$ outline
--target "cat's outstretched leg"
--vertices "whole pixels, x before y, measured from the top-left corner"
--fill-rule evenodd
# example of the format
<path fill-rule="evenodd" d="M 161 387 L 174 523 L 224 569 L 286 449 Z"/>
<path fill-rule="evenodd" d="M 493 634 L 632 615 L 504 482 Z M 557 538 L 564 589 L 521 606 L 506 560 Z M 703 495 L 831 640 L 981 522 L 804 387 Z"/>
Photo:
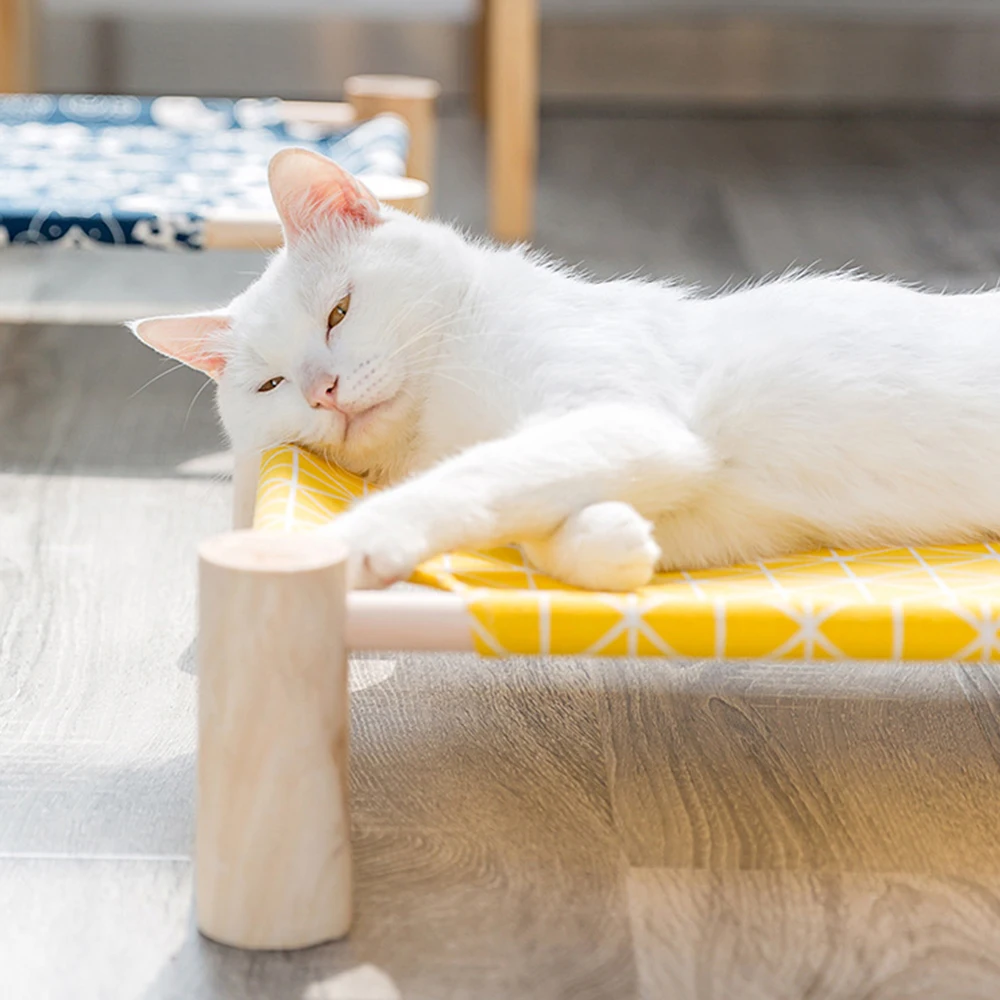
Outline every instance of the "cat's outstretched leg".
<path fill-rule="evenodd" d="M 324 529 L 343 540 L 350 550 L 349 579 L 352 587 L 377 588 L 408 577 L 418 563 L 444 551 L 548 536 L 585 508 L 616 501 L 651 515 L 676 510 L 695 501 L 708 487 L 717 462 L 706 445 L 674 416 L 625 404 L 602 404 L 530 423 L 506 438 L 484 442 L 391 489 L 367 499 Z M 630 541 L 644 547 L 633 520 Z"/>
<path fill-rule="evenodd" d="M 660 549 L 653 538 L 653 526 L 627 503 L 610 501 L 590 505 L 566 519 L 551 535 L 543 539 L 522 543 L 530 562 L 544 572 L 570 585 L 595 590 L 630 591 L 649 583 L 660 556 Z"/>

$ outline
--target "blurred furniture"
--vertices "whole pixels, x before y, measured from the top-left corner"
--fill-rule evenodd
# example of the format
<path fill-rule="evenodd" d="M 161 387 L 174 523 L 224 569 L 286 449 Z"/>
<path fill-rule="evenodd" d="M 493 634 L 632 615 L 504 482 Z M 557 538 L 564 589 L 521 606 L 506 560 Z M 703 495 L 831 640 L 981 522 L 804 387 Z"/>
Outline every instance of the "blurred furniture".
<path fill-rule="evenodd" d="M 352 100 L 344 104 L 247 99 L 235 101 L 179 97 L 147 99 L 126 96 L 50 95 L 22 94 L 0 98 L 0 244 L 58 243 L 76 246 L 104 243 L 173 249 L 268 248 L 280 245 L 282 236 L 267 184 L 267 163 L 276 150 L 288 145 L 309 146 L 361 177 L 382 202 L 419 214 L 426 213 L 433 171 L 436 83 L 428 80 L 388 77 L 358 77 L 345 83 Z"/>
<path fill-rule="evenodd" d="M 436 81 L 424 78 L 399 75 L 364 75 L 350 77 L 344 82 L 345 108 L 354 121 L 363 121 L 384 113 L 396 114 L 406 122 L 409 132 L 409 142 L 406 163 L 406 176 L 426 183 L 429 192 L 412 207 L 418 216 L 430 215 L 433 194 L 437 148 L 437 119 L 436 110 L 440 87 Z"/>
<path fill-rule="evenodd" d="M 486 121 L 489 171 L 490 225 L 494 235 L 503 240 L 527 240 L 533 233 L 538 119 L 538 0 L 478 0 L 478 16 L 475 27 L 477 55 L 475 81 L 479 108 Z M 35 0 L 0 0 L 0 92 L 25 92 L 34 89 L 31 16 L 38 6 Z M 432 183 L 419 167 L 421 163 L 429 164 L 432 158 L 433 128 L 425 128 L 420 120 L 411 121 L 402 109 L 403 104 L 418 120 L 427 106 L 427 87 L 436 85 L 422 84 L 414 88 L 402 86 L 391 95 L 393 109 L 408 119 L 414 138 L 413 165 L 408 175 Z M 360 90 L 344 94 L 362 115 L 369 116 L 383 108 L 384 87 L 379 86 L 371 97 Z"/>
<path fill-rule="evenodd" d="M 539 33 L 538 0 L 479 0 L 479 14 L 476 26 L 477 72 L 476 87 L 477 103 L 487 125 L 490 202 L 490 226 L 494 235 L 503 240 L 527 240 L 533 235 L 536 174 L 538 117 L 538 45 Z"/>
<path fill-rule="evenodd" d="M 33 25 L 34 5 L 33 0 L 0 0 L 0 93 L 27 91 L 33 90 L 34 78 L 33 48 L 34 44 Z"/>

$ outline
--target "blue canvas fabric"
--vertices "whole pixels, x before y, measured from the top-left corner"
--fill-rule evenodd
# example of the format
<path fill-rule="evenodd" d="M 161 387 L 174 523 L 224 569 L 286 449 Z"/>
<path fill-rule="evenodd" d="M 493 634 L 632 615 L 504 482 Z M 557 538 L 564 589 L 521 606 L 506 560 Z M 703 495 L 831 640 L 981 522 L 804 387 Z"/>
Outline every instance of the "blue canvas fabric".
<path fill-rule="evenodd" d="M 101 244 L 139 245 L 164 249 L 200 249 L 205 213 L 237 214 L 273 210 L 265 178 L 269 158 L 282 146 L 305 146 L 327 155 L 356 175 L 404 176 L 409 134 L 404 121 L 393 115 L 382 115 L 344 131 L 323 134 L 313 126 L 288 126 L 281 122 L 281 101 L 270 99 L 141 98 L 125 96 L 56 95 L 16 95 L 0 97 L 0 244 L 57 243 L 70 246 Z"/>

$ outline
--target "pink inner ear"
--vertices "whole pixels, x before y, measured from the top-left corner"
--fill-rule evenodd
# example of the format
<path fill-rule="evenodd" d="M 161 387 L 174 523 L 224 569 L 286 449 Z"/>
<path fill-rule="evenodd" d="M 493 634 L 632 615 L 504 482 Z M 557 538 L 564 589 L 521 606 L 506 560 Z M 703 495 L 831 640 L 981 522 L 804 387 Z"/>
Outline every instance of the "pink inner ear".
<path fill-rule="evenodd" d="M 311 206 L 314 214 L 319 217 L 338 218 L 346 222 L 362 226 L 373 226 L 379 222 L 377 203 L 368 191 L 348 177 L 342 183 L 316 184 L 310 188 L 306 198 L 307 203 Z"/>
<path fill-rule="evenodd" d="M 217 379 L 225 367 L 226 357 L 218 351 L 217 337 L 230 329 L 230 317 L 223 314 L 204 314 L 202 315 L 168 316 L 141 320 L 130 324 L 136 336 L 155 350 L 180 361 Z"/>
<path fill-rule="evenodd" d="M 373 227 L 380 222 L 377 203 L 367 190 L 355 185 L 350 178 L 344 182 L 320 182 L 312 184 L 304 193 L 290 196 L 284 204 L 278 206 L 287 238 L 294 240 L 313 229 L 320 223 L 341 222 L 363 227 Z"/>
<path fill-rule="evenodd" d="M 320 224 L 336 222 L 371 228 L 381 222 L 377 200 L 363 185 L 335 163 L 315 153 L 299 149 L 289 149 L 276 154 L 270 165 L 269 177 L 272 194 L 288 240 L 295 240 Z"/>

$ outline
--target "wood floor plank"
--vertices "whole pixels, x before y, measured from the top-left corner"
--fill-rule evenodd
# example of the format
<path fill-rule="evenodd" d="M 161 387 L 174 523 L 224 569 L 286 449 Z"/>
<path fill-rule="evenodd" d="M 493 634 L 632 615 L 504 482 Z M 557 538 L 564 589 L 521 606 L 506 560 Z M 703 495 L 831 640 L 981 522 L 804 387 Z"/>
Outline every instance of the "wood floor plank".
<path fill-rule="evenodd" d="M 358 891 L 358 933 L 364 937 L 391 911 L 400 946 L 399 954 L 385 965 L 413 996 L 628 998 L 634 996 L 634 975 L 623 894 L 623 861 L 612 822 L 595 696 L 586 664 L 533 658 L 491 662 L 469 656 L 401 656 L 392 678 L 353 696 L 352 800 L 356 857 L 371 877 Z M 426 959 L 449 941 L 449 967 L 433 969 Z"/>
<path fill-rule="evenodd" d="M 104 307 L 117 302 L 129 305 L 122 318 L 135 318 L 139 315 L 177 312 L 195 308 L 221 305 L 244 288 L 263 268 L 267 256 L 259 251 L 214 251 L 210 254 L 190 252 L 162 253 L 135 248 L 105 247 L 74 251 L 61 247 L 6 246 L 2 249 L 3 263 L 0 273 L 0 316 L 4 315 L 4 304 L 17 301 L 94 303 Z"/>
<path fill-rule="evenodd" d="M 545 247 L 571 263 L 581 262 L 599 274 L 619 276 L 633 272 L 660 278 L 671 277 L 715 287 L 747 273 L 747 264 L 733 232 L 731 218 L 719 184 L 718 163 L 712 159 L 713 132 L 699 128 L 697 123 L 660 121 L 652 129 L 649 121 L 621 119 L 575 120 L 571 118 L 551 121 L 541 148 L 542 163 L 539 196 L 539 235 Z M 595 173 L 600 172 L 600 197 L 593 197 Z"/>
<path fill-rule="evenodd" d="M 605 864 L 581 865 L 578 851 L 564 857 L 557 844 L 523 857 L 473 831 L 430 833 L 399 829 L 355 833 L 357 915 L 349 938 L 297 953 L 248 953 L 202 940 L 192 925 L 190 863 L 179 859 L 126 856 L 114 858 L 0 857 L 4 905 L 0 909 L 0 939 L 4 941 L 3 992 L 5 1000 L 256 1000 L 293 997 L 309 1000 L 366 1000 L 350 987 L 359 980 L 369 984 L 372 1000 L 563 1000 L 631 1000 L 637 995 L 623 869 L 617 866 L 612 880 Z"/>
<path fill-rule="evenodd" d="M 629 876 L 629 896 L 642 1000 L 839 1000 L 993 1000 L 1000 992 L 1000 879 L 969 880 L 907 875 L 781 872 L 716 872 L 664 869 L 634 869 Z"/>
<path fill-rule="evenodd" d="M 624 885 L 624 867 L 598 846 L 586 852 L 582 839 L 569 842 L 553 830 L 547 840 L 541 829 L 513 838 L 492 836 L 478 826 L 470 809 L 468 827 L 462 831 L 367 830 L 355 842 L 359 877 L 357 921 L 350 941 L 358 957 L 386 968 L 408 998 L 472 1000 L 515 997 L 533 1000 L 633 1000 L 637 991 Z"/>
<path fill-rule="evenodd" d="M 4 666 L 0 680 L 0 851 L 169 854 L 187 851 L 190 841 L 195 685 L 190 659 L 194 627 L 194 546 L 200 538 L 226 526 L 229 489 L 225 483 L 180 473 L 177 466 L 221 447 L 210 401 L 203 396 L 195 402 L 185 430 L 185 410 L 202 382 L 180 371 L 132 396 L 147 380 L 168 369 L 124 330 L 22 329 L 7 332 L 0 348 L 0 421 L 13 432 L 0 436 L 0 651 Z"/>
<path fill-rule="evenodd" d="M 617 663 L 605 669 L 603 709 L 616 822 L 631 864 L 646 866 L 683 866 L 714 871 L 760 869 L 891 871 L 977 875 L 1000 874 L 996 827 L 1000 780 L 996 702 L 1000 671 L 990 666 L 962 669 L 943 664 L 762 664 L 710 663 L 691 665 Z"/>
<path fill-rule="evenodd" d="M 451 828 L 477 822 L 484 836 L 522 830 L 556 837 L 572 835 L 572 841 L 611 844 L 614 836 L 596 700 L 586 665 L 570 660 L 520 659 L 501 661 L 458 655 L 431 657 L 403 655 L 391 680 L 358 694 L 354 749 L 358 775 L 352 811 L 362 821 L 381 824 L 389 822 L 431 828 Z"/>
<path fill-rule="evenodd" d="M 0 881 L 3 903 L 0 907 L 0 938 L 3 942 L 2 994 L 11 1000 L 114 1000 L 152 996 L 155 984 L 171 966 L 188 938 L 190 881 L 188 862 L 156 860 L 89 861 L 68 859 L 10 859 L 0 856 Z"/>
<path fill-rule="evenodd" d="M 956 239 L 975 243 L 989 255 L 992 273 L 987 276 L 986 283 L 993 284 L 1000 265 L 1000 180 L 993 166 L 1000 151 L 1000 127 L 996 121 L 969 121 L 899 122 L 889 120 L 876 127 L 875 123 L 868 123 L 867 128 L 873 139 L 891 149 L 913 182 L 932 192 L 944 203 L 951 215 L 950 230 Z"/>
<path fill-rule="evenodd" d="M 866 127 L 866 122 L 796 120 L 748 123 L 729 140 L 741 139 L 739 175 L 725 181 L 726 205 L 754 272 L 780 274 L 792 264 L 829 270 L 850 266 L 869 273 L 919 281 L 988 275 L 997 264 L 990 250 L 951 208 L 939 189 L 913 169 L 910 158 L 900 149 L 882 141 L 881 133 Z"/>

